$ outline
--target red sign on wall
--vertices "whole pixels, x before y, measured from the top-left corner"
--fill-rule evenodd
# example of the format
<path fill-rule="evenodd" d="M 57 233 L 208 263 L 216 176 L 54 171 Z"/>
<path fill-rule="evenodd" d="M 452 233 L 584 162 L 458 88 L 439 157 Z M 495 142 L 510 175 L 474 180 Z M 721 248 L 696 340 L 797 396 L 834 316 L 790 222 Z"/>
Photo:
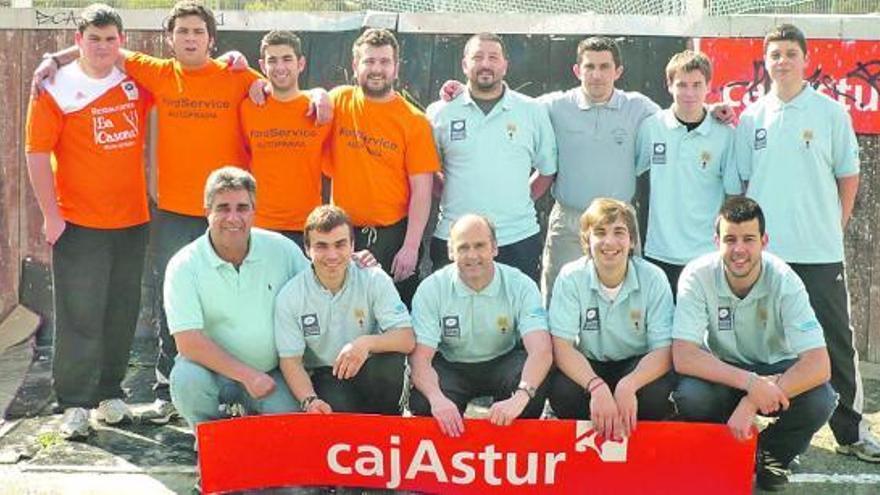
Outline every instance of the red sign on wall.
<path fill-rule="evenodd" d="M 880 134 L 880 43 L 875 41 L 809 40 L 805 77 L 814 88 L 843 104 L 850 113 L 856 132 L 862 134 Z M 713 101 L 724 101 L 733 106 L 737 114 L 765 93 L 770 88 L 770 80 L 763 63 L 762 39 L 707 38 L 696 40 L 696 47 L 709 56 L 713 63 L 712 92 L 709 99 Z"/>
<path fill-rule="evenodd" d="M 552 420 L 519 420 L 509 427 L 497 427 L 484 420 L 465 420 L 466 432 L 461 438 L 445 437 L 432 418 L 410 418 L 347 414 L 318 415 L 292 414 L 249 417 L 201 424 L 197 428 L 202 489 L 207 493 L 254 488 L 309 485 L 350 486 L 444 494 L 579 494 L 583 493 L 642 494 L 751 494 L 756 440 L 743 443 L 736 441 L 724 425 L 684 423 L 640 422 L 634 436 L 621 442 L 603 440 L 588 421 Z"/>

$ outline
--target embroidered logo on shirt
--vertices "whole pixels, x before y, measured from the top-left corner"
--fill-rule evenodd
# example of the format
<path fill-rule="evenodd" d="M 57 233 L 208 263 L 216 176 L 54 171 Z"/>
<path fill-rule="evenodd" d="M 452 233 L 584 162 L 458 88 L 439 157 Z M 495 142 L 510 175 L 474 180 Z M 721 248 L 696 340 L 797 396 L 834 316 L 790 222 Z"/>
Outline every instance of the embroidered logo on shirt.
<path fill-rule="evenodd" d="M 754 149 L 758 150 L 766 148 L 767 144 L 767 130 L 763 128 L 755 129 Z"/>
<path fill-rule="evenodd" d="M 508 139 L 512 141 L 513 140 L 515 136 L 517 131 L 517 127 L 515 123 L 511 122 L 509 122 L 506 127 L 507 131 Z"/>
<path fill-rule="evenodd" d="M 611 135 L 614 142 L 618 145 L 622 145 L 625 143 L 628 133 L 625 128 L 616 128 L 611 131 Z"/>
<path fill-rule="evenodd" d="M 667 148 L 666 143 L 659 142 L 655 142 L 653 145 L 653 151 L 651 161 L 652 164 L 666 164 L 667 162 L 666 154 Z"/>
<path fill-rule="evenodd" d="M 641 329 L 640 325 L 640 321 L 642 316 L 642 311 L 639 309 L 630 309 L 630 318 L 633 324 L 634 331 L 639 332 Z"/>
<path fill-rule="evenodd" d="M 453 141 L 463 140 L 466 139 L 466 120 L 452 120 L 450 124 L 450 140 Z"/>
<path fill-rule="evenodd" d="M 365 311 L 361 308 L 355 308 L 353 314 L 354 312 L 354 317 L 357 322 L 358 326 L 363 330 L 365 322 Z"/>
<path fill-rule="evenodd" d="M 318 314 L 306 314 L 301 316 L 301 325 L 305 336 L 318 336 L 321 332 L 317 315 Z"/>
<path fill-rule="evenodd" d="M 497 318 L 497 325 L 499 330 L 502 334 L 506 334 L 510 329 L 510 321 L 507 315 L 502 315 Z"/>
<path fill-rule="evenodd" d="M 459 318 L 459 316 L 455 315 L 445 316 L 442 319 L 442 325 L 443 337 L 460 337 L 461 333 Z"/>
<path fill-rule="evenodd" d="M 706 169 L 708 165 L 711 160 L 711 153 L 705 150 L 701 153 L 700 158 L 701 168 Z"/>
<path fill-rule="evenodd" d="M 718 322 L 718 327 L 719 331 L 729 331 L 733 329 L 733 316 L 731 311 L 729 307 L 719 307 L 717 312 Z"/>
<path fill-rule="evenodd" d="M 592 308 L 588 308 L 585 313 L 582 328 L 583 331 L 598 331 L 600 328 L 600 317 L 599 312 L 597 307 Z"/>
<path fill-rule="evenodd" d="M 802 136 L 806 148 L 809 149 L 811 141 L 814 139 L 814 134 L 812 130 L 810 129 L 805 129 L 802 134 Z"/>
<path fill-rule="evenodd" d="M 129 101 L 133 101 L 138 99 L 139 94 L 138 89 L 135 83 L 131 81 L 126 81 L 121 86 Z"/>

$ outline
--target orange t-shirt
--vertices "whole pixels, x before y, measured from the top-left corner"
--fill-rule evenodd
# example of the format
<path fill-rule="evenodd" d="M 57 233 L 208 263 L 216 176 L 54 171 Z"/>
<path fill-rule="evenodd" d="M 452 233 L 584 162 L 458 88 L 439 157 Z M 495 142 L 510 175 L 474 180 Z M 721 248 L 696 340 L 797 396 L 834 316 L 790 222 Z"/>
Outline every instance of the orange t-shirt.
<path fill-rule="evenodd" d="M 154 94 L 158 111 L 157 169 L 158 189 L 158 204 L 161 209 L 191 216 L 204 216 L 203 194 L 206 178 L 214 170 L 227 164 L 246 168 L 247 158 L 238 118 L 238 107 L 247 94 L 250 84 L 259 77 L 254 71 L 228 71 L 225 64 L 212 60 L 203 68 L 195 70 L 184 70 L 176 59 L 161 59 L 138 53 L 128 57 L 125 62 L 125 70 L 133 78 Z"/>
<path fill-rule="evenodd" d="M 310 100 L 305 93 L 291 101 L 282 102 L 270 97 L 261 108 L 248 99 L 243 100 L 240 109 L 241 125 L 250 154 L 250 169 L 257 181 L 255 226 L 268 229 L 302 231 L 308 214 L 322 203 L 321 192 L 321 175 L 323 147 L 331 129 L 330 125 L 318 126 L 314 123 L 314 118 L 306 116 Z"/>
<path fill-rule="evenodd" d="M 76 62 L 59 71 L 53 84 L 44 84 L 46 91 L 37 98 L 30 101 L 26 126 L 26 152 L 31 153 L 51 153 L 58 206 L 64 220 L 81 226 L 100 229 L 124 228 L 149 222 L 144 160 L 144 145 L 146 117 L 151 101 L 149 93 L 116 69 L 105 79 L 89 79 Z"/>
<path fill-rule="evenodd" d="M 397 94 L 389 102 L 375 102 L 366 99 L 360 87 L 344 86 L 335 88 L 330 94 L 334 105 L 333 133 L 323 170 L 332 180 L 333 203 L 346 210 L 356 226 L 386 226 L 394 224 L 407 216 L 410 196 L 409 176 L 439 171 L 440 166 L 429 123 L 423 113 Z"/>

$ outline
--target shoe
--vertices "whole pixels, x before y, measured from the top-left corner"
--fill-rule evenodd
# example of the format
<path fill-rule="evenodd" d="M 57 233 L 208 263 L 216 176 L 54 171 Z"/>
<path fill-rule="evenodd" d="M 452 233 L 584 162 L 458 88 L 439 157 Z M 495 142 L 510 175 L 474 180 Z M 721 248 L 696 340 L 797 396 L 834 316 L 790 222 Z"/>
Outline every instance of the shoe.
<path fill-rule="evenodd" d="M 850 456 L 854 456 L 861 460 L 872 463 L 880 463 L 880 440 L 872 433 L 868 431 L 864 431 L 861 439 L 857 442 L 847 445 L 838 445 L 836 449 L 837 453 Z"/>
<path fill-rule="evenodd" d="M 800 457 L 799 455 L 794 457 L 790 463 L 789 462 L 788 469 L 793 473 L 800 473 L 802 469 L 802 465 L 801 462 Z"/>
<path fill-rule="evenodd" d="M 156 399 L 151 406 L 140 415 L 140 419 L 156 425 L 163 425 L 167 424 L 173 419 L 180 417 L 178 412 L 172 402 L 162 399 Z"/>
<path fill-rule="evenodd" d="M 72 407 L 64 410 L 59 429 L 59 433 L 61 437 L 67 440 L 79 440 L 86 439 L 92 431 L 92 428 L 89 421 L 89 412 L 86 408 Z"/>
<path fill-rule="evenodd" d="M 122 400 L 118 398 L 114 398 L 101 401 L 96 411 L 98 420 L 102 421 L 108 425 L 115 425 L 127 422 L 131 422 L 133 418 L 133 414 L 127 404 Z"/>
<path fill-rule="evenodd" d="M 761 450 L 758 454 L 756 481 L 759 488 L 766 491 L 780 491 L 788 484 L 790 471 L 769 452 Z"/>

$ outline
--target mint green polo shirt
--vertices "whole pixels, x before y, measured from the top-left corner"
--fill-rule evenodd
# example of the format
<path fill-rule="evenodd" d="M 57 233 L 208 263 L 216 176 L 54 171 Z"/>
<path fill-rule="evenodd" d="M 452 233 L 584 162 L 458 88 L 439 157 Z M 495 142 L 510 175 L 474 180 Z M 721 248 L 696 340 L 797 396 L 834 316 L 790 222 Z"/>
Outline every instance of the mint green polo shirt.
<path fill-rule="evenodd" d="M 552 190 L 553 198 L 566 207 L 583 212 L 596 197 L 609 197 L 630 203 L 635 193 L 635 172 L 634 161 L 637 131 L 640 124 L 644 119 L 658 111 L 659 107 L 647 97 L 637 92 L 626 92 L 615 89 L 608 103 L 595 105 L 588 102 L 581 87 L 579 86 L 564 92 L 554 92 L 542 96 L 538 99 L 547 106 L 558 145 L 558 171 Z"/>
<path fill-rule="evenodd" d="M 714 227 L 715 219 L 726 195 L 742 194 L 742 185 L 738 174 L 734 157 L 735 132 L 732 127 L 720 123 L 708 113 L 701 124 L 690 132 L 676 117 L 670 107 L 649 117 L 640 126 L 637 142 L 636 171 L 639 175 L 650 169 L 650 203 L 645 255 L 670 264 L 682 265 L 699 256 L 716 250 L 714 243 Z"/>
<path fill-rule="evenodd" d="M 232 264 L 221 259 L 213 249 L 207 233 L 187 245 L 172 257 L 167 267 L 164 285 L 164 304 L 171 335 L 188 330 L 199 330 L 235 358 L 253 368 L 266 372 L 278 367 L 278 355 L 275 344 L 273 316 L 276 296 L 292 277 L 309 266 L 309 262 L 295 243 L 279 234 L 252 227 L 248 253 L 237 271 Z"/>
<path fill-rule="evenodd" d="M 389 330 L 412 327 L 409 311 L 402 302 L 391 278 L 379 267 L 359 269 L 354 262 L 350 262 L 342 289 L 335 294 L 323 287 L 312 269 L 305 270 L 287 283 L 278 295 L 275 314 L 275 339 L 280 357 L 302 357 L 305 368 L 332 366 L 342 348 L 360 336 L 379 334 Z"/>
<path fill-rule="evenodd" d="M 496 224 L 498 245 L 504 246 L 537 234 L 539 230 L 534 203 L 531 198 L 529 178 L 534 167 L 542 176 L 556 173 L 556 142 L 546 109 L 538 101 L 506 87 L 502 97 L 487 116 L 476 104 L 468 91 L 450 102 L 438 101 L 429 106 L 426 113 L 432 125 L 435 142 L 441 158 L 444 184 L 435 236 L 448 241 L 450 225 L 458 218 L 468 213 L 478 213 L 489 217 Z"/>
<path fill-rule="evenodd" d="M 711 253 L 690 262 L 680 276 L 673 327 L 673 338 L 693 342 L 702 346 L 724 361 L 745 365 L 770 364 L 795 358 L 804 351 L 825 346 L 822 328 L 814 313 L 802 281 L 782 259 L 765 251 L 762 255 L 762 273 L 751 290 L 742 300 L 732 293 L 725 277 L 722 260 L 718 253 Z"/>
<path fill-rule="evenodd" d="M 743 112 L 737 129 L 736 154 L 740 175 L 748 183 L 747 196 L 756 200 L 764 211 L 770 242 L 768 249 L 790 263 L 835 263 L 844 261 L 843 232 L 841 226 L 841 210 L 836 179 L 859 174 L 859 148 L 849 115 L 841 104 L 807 86 L 787 104 L 772 94 L 765 95 Z"/>
<path fill-rule="evenodd" d="M 628 263 L 626 275 L 619 292 L 612 302 L 602 289 L 593 261 L 585 256 L 565 265 L 556 280 L 552 294 L 549 313 L 551 335 L 573 342 L 584 356 L 595 361 L 617 361 L 646 354 L 651 351 L 671 345 L 672 318 L 674 309 L 672 295 L 667 278 L 661 269 L 640 258 L 631 258 Z"/>
<path fill-rule="evenodd" d="M 516 268 L 495 262 L 495 274 L 489 285 L 479 292 L 472 291 L 459 277 L 457 266 L 453 263 L 430 275 L 419 285 L 413 300 L 413 321 L 417 343 L 436 349 L 447 361 L 470 363 L 485 362 L 505 354 L 512 350 L 522 336 L 535 331 L 548 331 L 547 316 L 542 304 L 540 293 L 535 282 Z"/>

